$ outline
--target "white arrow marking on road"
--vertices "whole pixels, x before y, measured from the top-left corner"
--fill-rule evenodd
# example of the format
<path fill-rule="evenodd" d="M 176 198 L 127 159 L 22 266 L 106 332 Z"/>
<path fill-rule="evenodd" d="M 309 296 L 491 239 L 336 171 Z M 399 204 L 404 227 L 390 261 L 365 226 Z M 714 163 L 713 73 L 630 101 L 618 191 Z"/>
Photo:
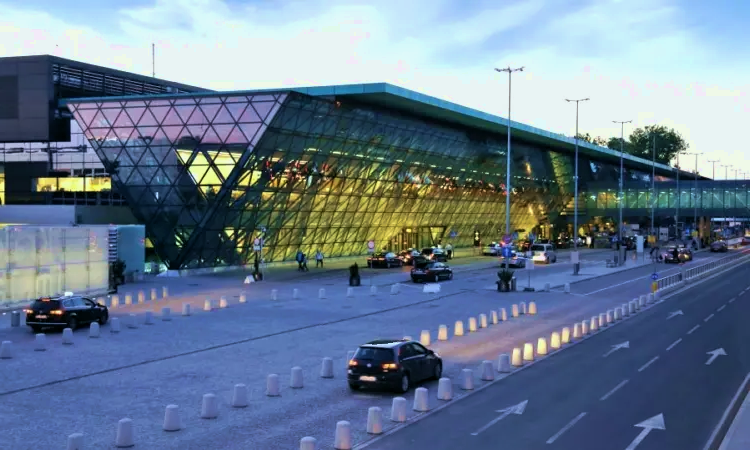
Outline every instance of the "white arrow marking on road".
<path fill-rule="evenodd" d="M 665 424 L 663 415 L 661 413 L 635 425 L 635 427 L 639 427 L 643 429 L 640 434 L 636 437 L 626 449 L 627 450 L 635 450 L 636 448 L 646 437 L 653 429 L 665 430 Z"/>
<path fill-rule="evenodd" d="M 528 403 L 528 400 L 524 400 L 518 404 L 503 409 L 495 411 L 502 414 L 494 419 L 484 426 L 475 432 L 470 434 L 473 436 L 476 436 L 490 427 L 501 420 L 512 414 L 520 415 L 523 414 Z"/>
<path fill-rule="evenodd" d="M 618 350 L 621 349 L 625 348 L 625 349 L 629 348 L 629 341 L 625 341 L 625 342 L 619 344 L 613 345 L 611 350 L 604 354 L 603 357 L 607 357 Z"/>
<path fill-rule="evenodd" d="M 675 317 L 679 315 L 684 315 L 683 311 L 681 310 L 677 310 L 679 311 L 672 312 L 668 315 L 667 320 L 668 320 Z"/>
<path fill-rule="evenodd" d="M 727 354 L 723 348 L 720 348 L 715 350 L 707 352 L 707 354 L 711 356 L 709 358 L 705 364 L 708 365 L 712 364 L 713 361 L 721 355 L 726 356 Z"/>

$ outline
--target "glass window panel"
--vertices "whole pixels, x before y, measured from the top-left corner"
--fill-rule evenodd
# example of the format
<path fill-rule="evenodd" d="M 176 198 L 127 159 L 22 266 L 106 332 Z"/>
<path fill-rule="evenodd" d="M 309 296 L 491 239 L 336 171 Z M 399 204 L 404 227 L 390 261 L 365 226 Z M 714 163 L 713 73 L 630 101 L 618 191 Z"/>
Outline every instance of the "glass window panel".
<path fill-rule="evenodd" d="M 265 122 L 268 116 L 274 105 L 274 102 L 259 102 L 253 101 L 251 104 L 258 114 L 259 117 Z M 335 126 L 335 122 L 331 125 Z"/>
<path fill-rule="evenodd" d="M 150 106 L 149 109 L 158 124 L 163 123 L 168 114 L 172 108 L 168 106 Z M 179 120 L 175 123 L 167 123 L 170 125 L 179 124 Z"/>
<path fill-rule="evenodd" d="M 102 112 L 108 123 L 109 123 L 111 127 L 115 122 L 117 118 L 120 114 L 122 110 L 122 108 L 113 109 L 109 108 L 105 109 L 102 109 Z"/>
<path fill-rule="evenodd" d="M 226 106 L 222 105 L 217 114 L 214 118 L 212 122 L 222 124 L 232 124 L 236 121 L 234 119 L 227 109 Z"/>
<path fill-rule="evenodd" d="M 179 117 L 181 125 L 182 124 L 186 123 L 194 111 L 196 107 L 193 105 L 180 105 L 175 107 L 175 112 Z"/>
<path fill-rule="evenodd" d="M 201 125 L 208 124 L 209 120 L 205 116 L 201 109 L 202 108 L 196 108 L 191 116 L 187 122 L 187 124 L 194 125 Z"/>
<path fill-rule="evenodd" d="M 226 103 L 226 107 L 230 113 L 235 122 L 239 120 L 242 116 L 242 115 L 249 104 L 247 101 L 239 103 Z"/>
<path fill-rule="evenodd" d="M 140 118 L 137 123 L 139 127 L 142 126 L 150 126 L 159 125 L 159 123 L 154 116 L 152 112 L 148 109 L 146 109 Z M 134 115 L 131 115 L 131 119 L 135 117 Z"/>

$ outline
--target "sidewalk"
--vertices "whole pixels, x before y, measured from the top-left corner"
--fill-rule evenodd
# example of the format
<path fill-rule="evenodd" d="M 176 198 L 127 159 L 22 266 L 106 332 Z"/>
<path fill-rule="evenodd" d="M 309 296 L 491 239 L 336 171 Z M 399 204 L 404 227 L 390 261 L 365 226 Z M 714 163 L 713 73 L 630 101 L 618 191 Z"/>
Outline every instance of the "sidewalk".
<path fill-rule="evenodd" d="M 750 449 L 750 395 L 746 394 L 745 398 L 729 428 L 718 450 L 745 450 Z"/>

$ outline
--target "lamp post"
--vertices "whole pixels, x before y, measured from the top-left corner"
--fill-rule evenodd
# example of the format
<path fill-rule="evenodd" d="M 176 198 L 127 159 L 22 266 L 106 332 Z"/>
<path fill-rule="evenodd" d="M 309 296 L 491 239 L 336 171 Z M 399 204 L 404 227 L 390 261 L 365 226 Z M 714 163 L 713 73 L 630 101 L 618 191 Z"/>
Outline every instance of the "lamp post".
<path fill-rule="evenodd" d="M 508 74 L 508 110 L 507 133 L 506 172 L 506 215 L 505 234 L 510 236 L 510 204 L 511 182 L 511 99 L 512 73 L 523 71 L 525 67 L 514 68 L 508 67 L 500 69 L 495 67 L 495 71 L 502 73 L 504 72 Z"/>
<path fill-rule="evenodd" d="M 577 253 L 578 235 L 578 209 L 579 195 L 578 191 L 579 185 L 578 160 L 579 150 L 579 106 L 580 102 L 589 101 L 589 98 L 584 98 L 582 99 L 564 99 L 568 102 L 575 102 L 576 106 L 576 119 L 575 142 L 575 157 L 574 164 L 575 168 L 574 181 L 574 233 L 573 237 L 574 243 L 574 251 L 575 255 L 574 259 L 577 261 L 578 251 Z M 574 266 L 574 274 L 577 274 L 578 270 L 577 262 Z"/>
<path fill-rule="evenodd" d="M 655 190 L 655 180 L 656 146 L 656 134 L 652 134 L 652 166 L 651 189 L 651 233 L 654 237 L 656 243 L 655 216 L 655 211 L 657 204 L 657 198 Z"/>
<path fill-rule="evenodd" d="M 613 123 L 621 125 L 620 160 L 619 192 L 619 209 L 618 238 L 618 242 L 622 243 L 623 214 L 623 210 L 624 194 L 623 190 L 624 168 L 623 160 L 624 152 L 624 124 L 628 123 L 632 123 L 632 119 L 627 121 L 613 121 Z M 620 262 L 624 264 L 624 261 Z"/>
<path fill-rule="evenodd" d="M 698 189 L 698 156 L 704 154 L 701 152 L 696 152 L 694 153 L 686 153 L 686 155 L 691 155 L 695 156 L 695 168 L 694 191 L 692 196 L 694 205 L 694 221 L 693 226 L 697 232 L 698 227 L 697 216 L 697 201 L 698 195 L 697 197 Z"/>
<path fill-rule="evenodd" d="M 726 215 L 726 186 L 721 187 L 723 191 L 722 195 L 723 213 L 722 222 L 726 222 L 728 226 L 728 221 Z M 724 181 L 728 180 L 728 170 L 733 166 L 731 165 L 722 165 L 720 166 L 725 168 L 725 176 Z"/>
<path fill-rule="evenodd" d="M 733 205 L 732 216 L 733 221 L 736 225 L 737 219 L 737 195 L 738 177 L 739 169 L 734 169 L 735 176 L 734 185 Z"/>

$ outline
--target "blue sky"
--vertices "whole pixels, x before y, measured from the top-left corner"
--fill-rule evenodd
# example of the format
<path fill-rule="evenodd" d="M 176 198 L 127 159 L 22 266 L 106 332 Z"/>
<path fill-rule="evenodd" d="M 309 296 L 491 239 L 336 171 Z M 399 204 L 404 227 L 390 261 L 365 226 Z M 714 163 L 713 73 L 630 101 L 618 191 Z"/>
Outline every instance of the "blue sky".
<path fill-rule="evenodd" d="M 513 79 L 513 119 L 570 136 L 575 130 L 574 106 L 564 102 L 565 98 L 589 97 L 593 100 L 581 106 L 580 131 L 602 136 L 619 135 L 619 128 L 611 120 L 633 120 L 636 127 L 658 122 L 677 129 L 686 137 L 693 151 L 703 152 L 698 165 L 703 174 L 710 175 L 709 159 L 718 159 L 750 172 L 740 131 L 747 129 L 750 37 L 744 26 L 750 17 L 750 2 L 681 0 L 513 0 L 509 1 L 399 0 L 309 0 L 303 1 L 261 0 L 131 0 L 125 3 L 109 0 L 0 2 L 0 55 L 52 54 L 151 75 L 151 41 L 157 44 L 156 72 L 158 77 L 216 89 L 241 89 L 385 81 L 506 117 L 507 113 L 507 79 L 491 70 L 500 66 L 525 66 L 527 70 Z M 692 171 L 694 157 L 681 165 Z"/>

